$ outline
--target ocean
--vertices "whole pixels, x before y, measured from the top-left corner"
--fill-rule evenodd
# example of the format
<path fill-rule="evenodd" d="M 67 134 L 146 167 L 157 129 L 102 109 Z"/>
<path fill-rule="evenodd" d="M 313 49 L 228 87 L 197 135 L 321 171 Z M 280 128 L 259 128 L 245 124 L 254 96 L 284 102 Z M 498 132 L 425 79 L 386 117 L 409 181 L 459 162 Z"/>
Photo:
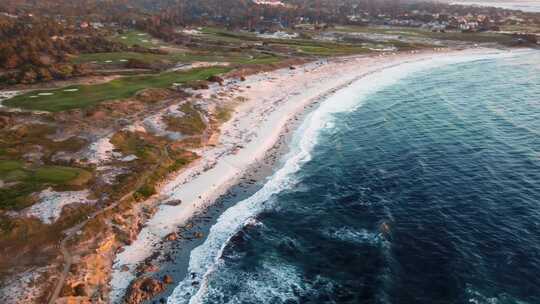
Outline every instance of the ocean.
<path fill-rule="evenodd" d="M 261 183 L 257 189 L 240 199 L 232 197 L 202 244 L 190 251 L 188 276 L 177 284 L 167 300 L 169 304 L 194 303 L 430 303 L 540 303 L 540 51 L 519 51 L 450 58 L 442 57 L 420 62 L 412 62 L 374 73 L 325 100 L 307 116 L 292 138 L 289 152 L 283 156 L 274 173 Z"/>
<path fill-rule="evenodd" d="M 492 7 L 496 7 L 505 9 L 516 10 L 520 10 L 525 12 L 540 13 L 540 2 L 535 0 L 536 1 L 495 1 L 491 2 L 485 1 L 462 1 L 452 2 L 452 4 L 468 5 L 472 5 Z"/>

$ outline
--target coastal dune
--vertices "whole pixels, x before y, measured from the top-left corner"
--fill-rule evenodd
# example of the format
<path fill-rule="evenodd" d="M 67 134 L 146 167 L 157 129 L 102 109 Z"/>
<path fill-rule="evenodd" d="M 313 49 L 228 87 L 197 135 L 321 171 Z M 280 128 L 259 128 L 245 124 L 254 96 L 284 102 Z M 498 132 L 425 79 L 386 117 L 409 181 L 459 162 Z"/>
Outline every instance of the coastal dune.
<path fill-rule="evenodd" d="M 501 56 L 510 52 L 486 49 L 473 49 L 456 51 L 428 51 L 380 55 L 376 56 L 370 55 L 317 61 L 290 69 L 285 69 L 249 76 L 244 82 L 232 81 L 220 88 L 218 93 L 225 93 L 231 101 L 242 97 L 245 101 L 237 107 L 231 119 L 221 127 L 220 143 L 196 151 L 201 157 L 197 163 L 166 182 L 159 195 L 161 203 L 158 211 L 143 229 L 136 240 L 116 256 L 111 283 L 111 302 L 115 303 L 120 301 L 126 289 L 135 277 L 135 272 L 137 265 L 157 250 L 161 240 L 180 226 L 187 224 L 191 218 L 212 205 L 214 201 L 240 180 L 250 168 L 265 158 L 267 154 L 277 143 L 291 121 L 313 103 L 322 100 L 335 103 L 343 102 L 339 91 L 352 84 L 365 86 L 364 94 L 368 94 L 370 90 L 392 82 L 407 73 L 439 65 L 462 61 L 481 59 L 487 56 Z M 172 201 L 181 201 L 180 205 L 165 204 Z M 408 69 L 399 69 L 405 65 L 409 65 Z"/>

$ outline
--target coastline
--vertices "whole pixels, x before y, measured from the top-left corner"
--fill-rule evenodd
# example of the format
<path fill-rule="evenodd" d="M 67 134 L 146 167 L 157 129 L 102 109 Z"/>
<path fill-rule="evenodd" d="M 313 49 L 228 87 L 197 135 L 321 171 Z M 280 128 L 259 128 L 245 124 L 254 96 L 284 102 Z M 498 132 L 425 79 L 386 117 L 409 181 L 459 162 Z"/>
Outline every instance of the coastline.
<path fill-rule="evenodd" d="M 166 183 L 160 194 L 162 203 L 158 211 L 141 232 L 136 241 L 117 255 L 113 269 L 111 301 L 119 301 L 132 280 L 138 264 L 160 249 L 162 239 L 204 213 L 221 196 L 225 194 L 268 157 L 276 159 L 276 155 L 271 152 L 287 131 L 296 118 L 318 102 L 370 74 L 403 64 L 432 59 L 441 54 L 456 54 L 471 55 L 495 52 L 491 49 L 470 49 L 440 52 L 428 51 L 379 56 L 369 55 L 318 61 L 301 66 L 293 70 L 285 69 L 251 76 L 244 82 L 240 84 L 238 92 L 228 98 L 244 97 L 248 100 L 237 108 L 231 120 L 222 126 L 220 142 L 217 146 L 205 148 L 198 152 L 202 156 L 199 162 Z M 177 206 L 170 206 L 165 203 L 179 200 L 183 202 Z"/>

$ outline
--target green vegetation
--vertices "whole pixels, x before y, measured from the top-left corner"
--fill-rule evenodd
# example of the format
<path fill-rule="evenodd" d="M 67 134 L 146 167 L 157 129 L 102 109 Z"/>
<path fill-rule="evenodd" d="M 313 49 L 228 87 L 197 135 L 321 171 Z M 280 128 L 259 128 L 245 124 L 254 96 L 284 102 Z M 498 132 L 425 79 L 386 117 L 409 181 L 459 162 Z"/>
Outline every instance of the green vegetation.
<path fill-rule="evenodd" d="M 27 168 L 21 161 L 7 160 L 0 160 L 0 179 L 6 182 L 27 182 L 43 184 L 60 185 L 80 185 L 86 183 L 91 177 L 91 173 L 82 169 L 73 167 L 53 166 L 43 166 L 35 168 Z"/>
<path fill-rule="evenodd" d="M 533 33 L 540 34 L 540 25 L 525 25 L 517 24 L 515 25 L 506 25 L 502 26 L 501 30 L 503 31 L 512 32 L 529 33 Z"/>
<path fill-rule="evenodd" d="M 14 161 L 8 160 L 4 161 L 0 160 L 0 175 L 1 177 L 3 173 L 8 173 L 12 171 L 18 170 L 23 168 L 22 163 L 18 161 Z"/>
<path fill-rule="evenodd" d="M 153 163 L 159 160 L 160 153 L 159 148 L 160 143 L 156 142 L 152 142 L 153 138 L 145 138 L 145 135 L 137 133 L 125 131 L 121 131 L 112 136 L 111 142 L 115 147 L 125 155 L 135 155 L 141 161 L 147 163 Z"/>
<path fill-rule="evenodd" d="M 219 106 L 221 107 L 217 107 L 216 110 L 215 116 L 218 121 L 222 123 L 226 122 L 231 119 L 233 108 L 231 107 L 223 106 Z"/>
<path fill-rule="evenodd" d="M 350 33 L 359 32 L 357 33 L 375 34 L 398 35 L 404 38 L 424 38 L 440 40 L 447 40 L 482 43 L 495 42 L 504 44 L 511 43 L 512 39 L 511 36 L 499 33 L 491 32 L 479 32 L 463 33 L 458 31 L 436 32 L 426 29 L 406 27 L 394 27 L 372 26 L 339 26 L 331 30 L 339 32 Z"/>
<path fill-rule="evenodd" d="M 33 203 L 29 196 L 33 193 L 41 190 L 48 186 L 80 186 L 86 184 L 92 177 L 91 173 L 83 169 L 73 167 L 51 166 L 43 166 L 35 168 L 27 167 L 20 161 L 10 160 L 0 160 L 0 180 L 10 184 L 0 189 L 0 209 L 12 209 L 19 210 L 25 208 Z"/>
<path fill-rule="evenodd" d="M 363 53 L 369 50 L 368 49 L 359 45 L 340 43 L 336 43 L 311 39 L 302 39 L 298 38 L 292 39 L 262 38 L 251 33 L 243 32 L 235 32 L 219 29 L 206 27 L 202 30 L 204 37 L 225 42 L 253 42 L 251 43 L 264 42 L 271 46 L 286 47 L 303 55 L 316 56 L 326 56 L 347 55 Z"/>
<path fill-rule="evenodd" d="M 78 168 L 71 167 L 53 166 L 49 166 L 47 167 L 43 167 L 36 169 L 33 175 L 34 182 L 43 183 L 61 185 L 69 185 L 80 186 L 85 184 L 91 179 L 92 175 L 91 173 L 85 170 Z"/>
<path fill-rule="evenodd" d="M 206 125 L 204 121 L 200 112 L 190 103 L 183 103 L 179 108 L 180 111 L 184 113 L 184 115 L 179 117 L 173 116 L 169 116 L 166 118 L 167 128 L 168 130 L 181 133 L 188 136 L 199 135 L 203 133 L 206 128 Z"/>
<path fill-rule="evenodd" d="M 98 53 L 82 54 L 72 60 L 73 63 L 85 63 L 94 62 L 102 64 L 117 64 L 124 63 L 128 60 L 132 59 L 148 63 L 159 61 L 164 61 L 172 59 L 170 55 L 149 53 L 127 52 L 109 52 L 107 53 Z"/>
<path fill-rule="evenodd" d="M 207 79 L 208 77 L 229 71 L 231 69 L 224 67 L 213 67 L 196 69 L 183 72 L 168 72 L 157 75 L 145 76 L 136 76 L 120 78 L 107 83 L 94 85 L 81 85 L 66 87 L 61 89 L 32 92 L 18 96 L 4 102 L 5 105 L 15 107 L 32 110 L 40 110 L 54 112 L 80 108 L 87 108 L 104 101 L 115 100 L 132 97 L 137 91 L 147 88 L 163 88 L 171 86 L 174 83 L 183 83 L 191 81 Z M 41 94 L 53 94 L 51 95 L 39 95 Z"/>
<path fill-rule="evenodd" d="M 102 53 L 82 54 L 74 59 L 72 63 L 84 63 L 95 62 L 101 64 L 117 64 L 126 63 L 127 60 L 134 59 L 146 63 L 164 62 L 175 63 L 181 62 L 188 63 L 197 61 L 214 62 L 227 62 L 237 64 L 268 64 L 278 62 L 281 57 L 265 54 L 253 56 L 236 52 L 223 53 L 215 52 L 202 52 L 192 52 L 161 54 L 147 53 L 125 52 Z M 107 63 L 108 60 L 112 62 Z"/>
<path fill-rule="evenodd" d="M 124 176 L 119 186 L 122 187 L 129 185 L 128 189 L 137 188 L 133 195 L 136 201 L 144 200 L 156 193 L 156 185 L 165 177 L 169 174 L 177 171 L 195 159 L 197 155 L 191 152 L 178 148 L 174 149 L 170 147 L 168 142 L 159 137 L 144 133 L 122 131 L 115 134 L 111 140 L 114 146 L 125 155 L 133 154 L 138 156 L 137 161 L 131 163 L 131 173 Z"/>
<path fill-rule="evenodd" d="M 154 48 L 158 47 L 164 44 L 159 40 L 146 33 L 140 31 L 134 30 L 130 30 L 123 33 L 117 34 L 109 38 L 112 41 L 121 43 L 126 45 L 129 47 L 136 46 L 136 45 L 148 48 Z"/>

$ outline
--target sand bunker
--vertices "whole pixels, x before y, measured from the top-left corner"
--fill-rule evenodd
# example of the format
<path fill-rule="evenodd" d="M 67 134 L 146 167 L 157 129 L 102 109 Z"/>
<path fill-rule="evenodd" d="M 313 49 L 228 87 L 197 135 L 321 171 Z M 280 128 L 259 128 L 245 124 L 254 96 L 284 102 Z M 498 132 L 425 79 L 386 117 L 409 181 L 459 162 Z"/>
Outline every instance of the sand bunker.
<path fill-rule="evenodd" d="M 83 204 L 94 203 L 96 200 L 89 200 L 88 197 L 91 193 L 87 190 L 79 191 L 55 192 L 50 188 L 39 193 L 37 199 L 40 202 L 28 208 L 24 213 L 28 217 L 35 217 L 47 224 L 53 224 L 60 216 L 64 206 L 76 203 Z"/>

